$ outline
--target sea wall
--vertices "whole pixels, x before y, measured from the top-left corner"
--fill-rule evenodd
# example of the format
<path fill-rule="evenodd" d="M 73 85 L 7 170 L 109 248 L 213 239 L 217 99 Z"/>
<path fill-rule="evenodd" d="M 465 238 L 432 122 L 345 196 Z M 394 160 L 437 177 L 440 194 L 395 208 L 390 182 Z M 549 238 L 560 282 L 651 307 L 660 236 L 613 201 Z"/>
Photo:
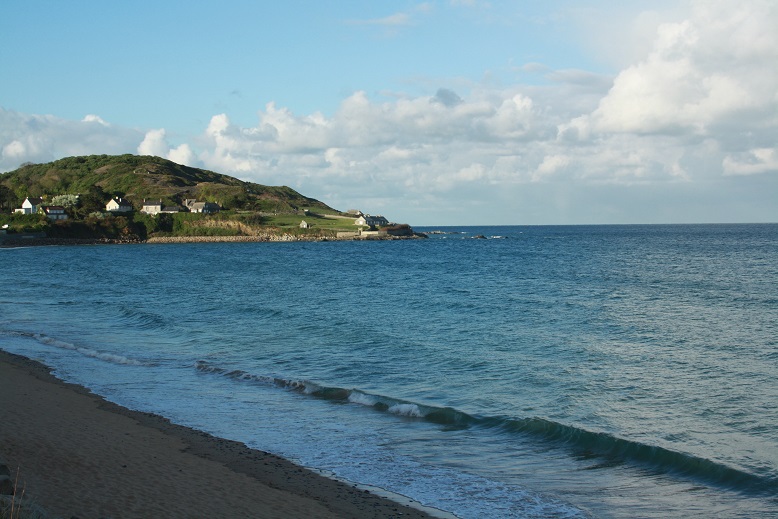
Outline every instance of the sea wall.
<path fill-rule="evenodd" d="M 279 242 L 302 241 L 322 241 L 326 239 L 319 236 L 298 236 L 287 234 L 272 234 L 268 233 L 248 236 L 174 236 L 152 237 L 146 240 L 146 243 L 152 244 L 175 243 L 200 243 L 223 242 Z"/>
<path fill-rule="evenodd" d="M 59 245 L 82 245 L 139 243 L 158 244 L 189 243 L 251 242 L 299 242 L 369 240 L 393 240 L 425 238 L 425 235 L 399 236 L 393 236 L 388 234 L 374 235 L 357 235 L 353 233 L 346 233 L 342 235 L 325 237 L 321 236 L 264 233 L 250 236 L 173 236 L 151 237 L 145 241 L 135 240 L 109 239 L 80 239 L 60 238 L 30 237 L 26 239 L 12 239 L 0 240 L 0 247 L 44 246 Z"/>

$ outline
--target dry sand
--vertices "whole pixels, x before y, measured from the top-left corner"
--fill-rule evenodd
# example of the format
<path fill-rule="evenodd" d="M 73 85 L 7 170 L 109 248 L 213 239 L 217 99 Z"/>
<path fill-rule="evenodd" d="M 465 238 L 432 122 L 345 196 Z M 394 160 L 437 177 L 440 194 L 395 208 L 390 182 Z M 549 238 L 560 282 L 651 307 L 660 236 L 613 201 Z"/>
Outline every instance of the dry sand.
<path fill-rule="evenodd" d="M 423 512 L 347 484 L 321 476 L 276 456 L 247 448 L 244 444 L 219 438 L 175 424 L 155 415 L 129 410 L 104 400 L 80 386 L 65 383 L 51 375 L 46 367 L 28 359 L 0 351 L 0 458 L 24 484 L 25 500 L 33 500 L 53 517 L 88 519 L 113 518 L 419 518 L 430 517 Z"/>

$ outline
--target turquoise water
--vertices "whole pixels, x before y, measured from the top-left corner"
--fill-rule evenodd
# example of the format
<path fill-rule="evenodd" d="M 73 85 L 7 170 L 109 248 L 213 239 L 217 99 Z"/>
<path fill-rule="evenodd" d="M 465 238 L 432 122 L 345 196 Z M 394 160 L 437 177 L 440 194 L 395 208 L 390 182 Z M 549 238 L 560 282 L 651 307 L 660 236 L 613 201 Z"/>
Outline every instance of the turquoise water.
<path fill-rule="evenodd" d="M 122 405 L 162 414 L 177 422 L 240 441 L 355 482 L 381 487 L 462 517 L 778 517 L 778 225 L 511 227 L 441 228 L 427 240 L 380 242 L 267 243 L 94 246 L 0 249 L 0 348 L 44 361 L 62 378 L 80 383 Z"/>

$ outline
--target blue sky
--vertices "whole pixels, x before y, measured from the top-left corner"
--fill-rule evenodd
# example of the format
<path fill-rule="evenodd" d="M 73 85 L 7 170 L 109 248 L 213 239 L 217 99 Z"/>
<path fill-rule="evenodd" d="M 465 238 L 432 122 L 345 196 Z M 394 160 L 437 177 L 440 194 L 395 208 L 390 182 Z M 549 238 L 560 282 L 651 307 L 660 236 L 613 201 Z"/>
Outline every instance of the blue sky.
<path fill-rule="evenodd" d="M 0 172 L 14 169 L 24 162 L 43 162 L 71 155 L 126 153 L 153 154 L 260 183 L 289 186 L 341 209 L 357 208 L 415 225 L 738 222 L 778 221 L 778 14 L 776 3 L 768 0 L 644 2 L 588 1 L 503 2 L 474 0 L 357 2 L 145 1 L 126 2 L 6 0 L 0 8 Z"/>

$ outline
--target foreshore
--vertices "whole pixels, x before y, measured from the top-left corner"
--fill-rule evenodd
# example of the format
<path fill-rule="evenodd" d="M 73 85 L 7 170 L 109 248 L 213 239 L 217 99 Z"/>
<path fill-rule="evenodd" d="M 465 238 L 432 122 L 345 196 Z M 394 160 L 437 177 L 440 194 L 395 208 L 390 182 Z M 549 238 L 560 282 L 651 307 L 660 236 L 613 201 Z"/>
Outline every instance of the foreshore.
<path fill-rule="evenodd" d="M 376 241 L 417 239 L 427 237 L 422 235 L 402 236 L 385 235 L 379 236 L 352 236 L 344 237 L 280 234 L 269 234 L 230 236 L 175 236 L 153 237 L 143 240 L 105 239 L 50 238 L 11 238 L 0 239 L 0 247 L 11 248 L 37 246 L 72 245 L 136 244 L 204 243 L 234 243 L 257 242 L 302 242 L 339 241 Z"/>
<path fill-rule="evenodd" d="M 19 476 L 14 501 L 39 506 L 48 518 L 111 519 L 160 517 L 171 518 L 425 518 L 433 516 L 423 511 L 380 496 L 354 485 L 325 477 L 277 456 L 249 448 L 238 442 L 219 438 L 176 424 L 156 415 L 130 410 L 110 402 L 80 386 L 63 382 L 51 374 L 47 367 L 35 361 L 0 350 L 0 464 L 9 467 L 12 480 Z"/>

